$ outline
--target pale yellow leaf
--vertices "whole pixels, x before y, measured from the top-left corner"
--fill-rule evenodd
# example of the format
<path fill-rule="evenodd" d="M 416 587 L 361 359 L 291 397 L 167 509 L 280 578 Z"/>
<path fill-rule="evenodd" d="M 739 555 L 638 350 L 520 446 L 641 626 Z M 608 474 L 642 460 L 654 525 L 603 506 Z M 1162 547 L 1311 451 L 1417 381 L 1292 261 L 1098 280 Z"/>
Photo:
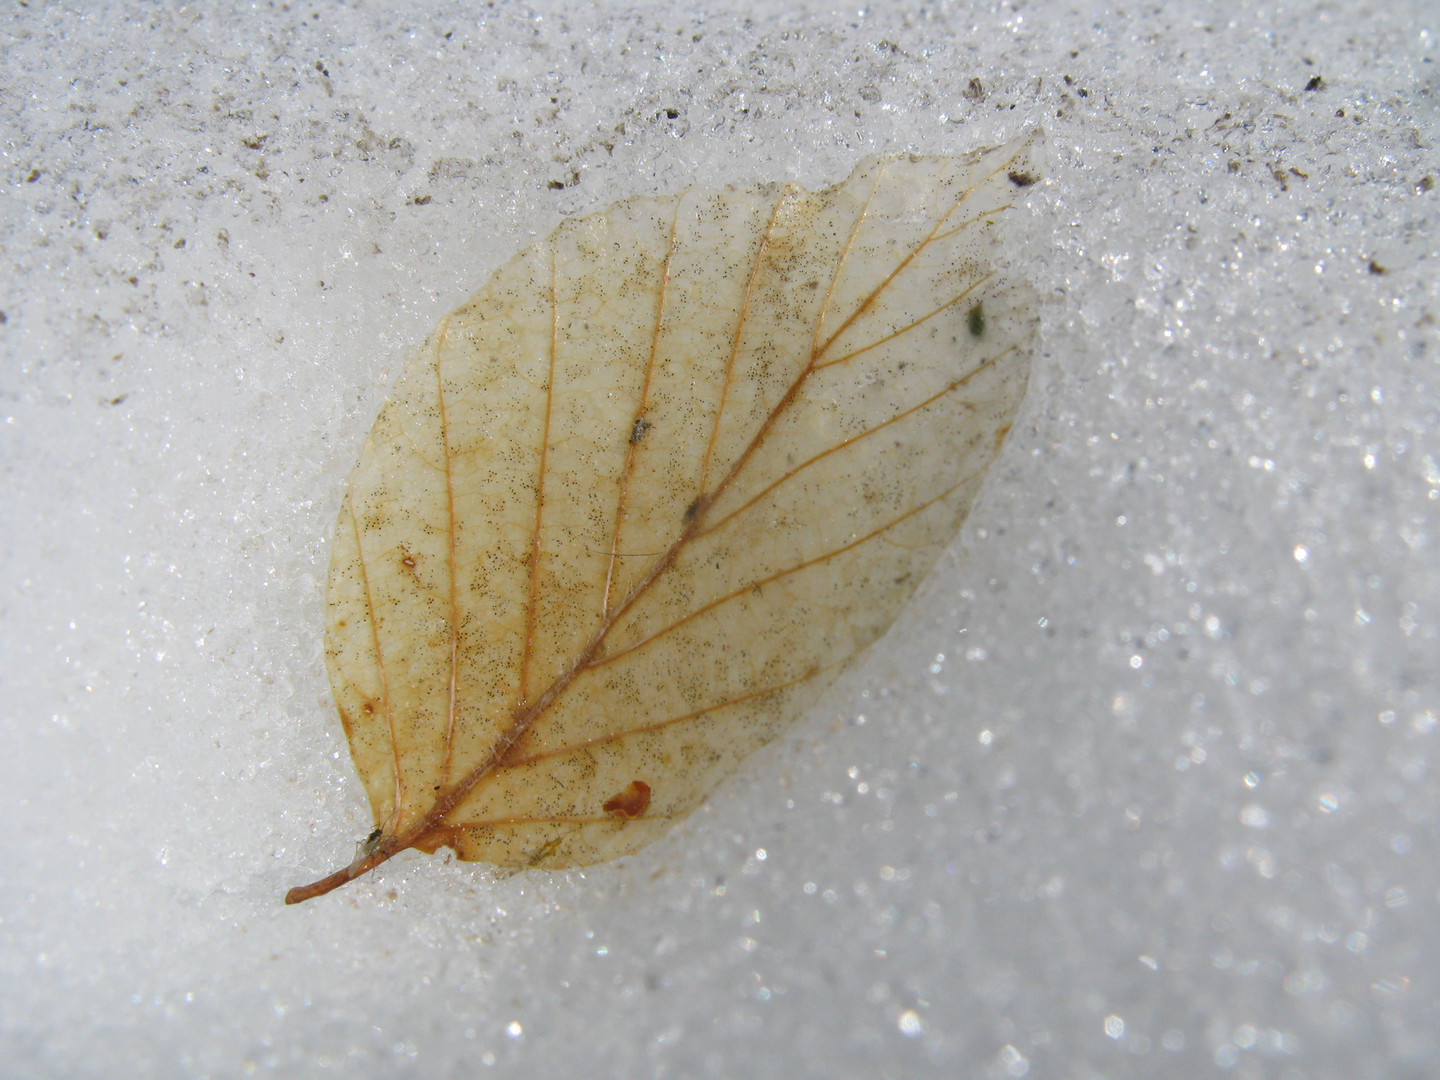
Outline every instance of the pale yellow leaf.
<path fill-rule="evenodd" d="M 361 453 L 337 522 L 329 580 L 327 656 L 334 697 L 379 829 L 349 867 L 287 896 L 291 903 L 324 893 L 411 846 L 514 867 L 584 865 L 638 850 L 694 808 L 741 760 L 804 712 L 854 655 L 885 630 L 963 521 L 1024 394 L 1035 311 L 1029 291 L 991 268 L 1005 211 L 1036 176 L 1034 139 L 965 158 L 893 156 L 865 160 L 844 183 L 813 194 L 787 184 L 642 198 L 569 222 L 502 268 L 470 302 L 443 321 L 402 375 Z"/>

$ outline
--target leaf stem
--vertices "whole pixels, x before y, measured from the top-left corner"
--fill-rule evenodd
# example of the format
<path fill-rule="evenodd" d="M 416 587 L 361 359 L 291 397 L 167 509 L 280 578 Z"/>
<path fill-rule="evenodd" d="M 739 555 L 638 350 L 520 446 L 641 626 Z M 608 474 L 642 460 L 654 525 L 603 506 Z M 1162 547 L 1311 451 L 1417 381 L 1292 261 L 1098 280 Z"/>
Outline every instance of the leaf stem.
<path fill-rule="evenodd" d="M 402 836 L 381 837 L 372 850 L 364 851 L 346 867 L 310 884 L 291 888 L 285 895 L 285 905 L 293 905 L 324 895 L 367 873 L 402 851 L 416 846 L 433 828 L 439 819 L 453 808 L 453 798 L 441 810 L 438 806 L 408 833 Z"/>
<path fill-rule="evenodd" d="M 285 895 L 285 905 L 294 905 L 324 895 L 364 874 L 392 856 L 396 851 L 377 851 L 352 863 L 348 866 L 310 884 L 291 888 Z"/>

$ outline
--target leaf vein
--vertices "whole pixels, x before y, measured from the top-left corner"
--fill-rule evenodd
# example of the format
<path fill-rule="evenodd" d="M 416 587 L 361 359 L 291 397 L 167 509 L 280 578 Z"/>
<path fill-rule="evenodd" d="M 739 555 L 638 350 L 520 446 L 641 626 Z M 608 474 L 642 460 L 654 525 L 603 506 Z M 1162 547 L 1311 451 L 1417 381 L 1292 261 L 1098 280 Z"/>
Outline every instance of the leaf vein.
<path fill-rule="evenodd" d="M 530 668 L 534 652 L 536 619 L 539 596 L 539 569 L 542 550 L 542 532 L 544 508 L 544 496 L 555 382 L 556 351 L 559 329 L 558 292 L 558 262 L 557 241 L 552 237 L 550 246 L 551 260 L 550 291 L 551 321 L 544 415 L 536 483 L 536 496 L 526 618 L 519 673 L 516 708 L 520 710 L 529 699 L 528 691 Z"/>
<path fill-rule="evenodd" d="M 966 288 L 945 303 L 889 334 L 857 349 L 831 360 L 814 365 L 817 370 L 822 370 L 850 360 L 912 331 L 956 304 L 971 294 L 994 276 L 993 271 Z"/>
<path fill-rule="evenodd" d="M 453 478 L 449 448 L 449 426 L 446 408 L 442 361 L 443 346 L 452 321 L 447 317 L 442 324 L 437 339 L 435 367 L 439 432 L 444 460 L 444 472 L 447 525 L 448 618 L 450 633 L 450 648 L 448 660 L 447 712 L 440 772 L 442 785 L 449 783 L 459 705 L 459 691 L 458 678 L 460 623 L 457 572 L 457 534 Z"/>
<path fill-rule="evenodd" d="M 682 196 L 676 200 L 675 212 L 671 220 L 666 255 L 662 269 L 645 375 L 630 430 L 634 432 L 646 414 L 651 384 L 656 361 L 666 300 L 671 277 L 671 270 L 680 210 L 684 200 Z M 626 442 L 626 454 L 617 501 L 600 613 L 602 622 L 609 610 L 610 598 L 619 550 L 621 529 L 636 457 L 639 447 L 632 435 Z"/>
<path fill-rule="evenodd" d="M 533 764 L 545 760 L 587 750 L 592 747 L 606 745 L 636 735 L 653 732 L 698 718 L 710 713 L 785 690 L 811 680 L 824 669 L 814 670 L 780 684 L 769 686 L 674 717 L 652 723 L 607 734 L 581 742 L 536 753 L 526 757 L 506 762 L 495 771 L 499 772 Z"/>
<path fill-rule="evenodd" d="M 756 286 L 781 208 L 794 192 L 793 185 L 786 185 L 772 209 L 765 233 L 757 249 L 747 282 L 745 293 L 736 321 L 713 425 L 702 464 L 699 487 L 702 496 L 706 489 L 713 454 L 720 431 L 733 377 L 734 368 Z"/>
<path fill-rule="evenodd" d="M 598 656 L 585 666 L 591 669 L 602 667 L 649 645 L 697 618 L 756 589 L 829 561 L 868 542 L 942 500 L 974 478 L 972 473 L 963 480 L 854 541 L 762 578 L 754 580 L 708 603 L 659 629 L 653 634 L 618 651 Z"/>
<path fill-rule="evenodd" d="M 347 496 L 347 503 L 356 545 L 356 560 L 365 594 L 366 612 L 371 631 L 371 636 L 382 693 L 382 710 L 387 722 L 389 744 L 391 749 L 393 780 L 393 799 L 392 816 L 398 818 L 405 793 L 403 774 L 401 769 L 398 739 L 396 733 L 385 659 L 379 636 L 379 630 L 375 615 L 375 602 L 362 542 L 362 534 L 352 495 Z"/>
<path fill-rule="evenodd" d="M 974 182 L 965 189 L 932 228 L 930 232 L 866 297 L 815 354 L 814 359 L 818 360 L 855 321 L 893 282 L 910 263 L 938 237 L 941 228 L 961 205 L 986 181 L 1008 168 L 1021 155 L 1017 150 L 1006 162 Z"/>
<path fill-rule="evenodd" d="M 695 533 L 692 539 L 700 539 L 717 531 L 755 505 L 773 491 L 796 477 L 799 473 L 833 454 L 840 452 L 921 411 L 937 401 L 962 388 L 973 378 L 991 367 L 1018 346 L 1011 346 L 983 362 L 964 376 L 952 382 L 935 394 L 884 421 L 824 450 L 798 465 L 774 481 L 744 503 L 720 519 Z"/>

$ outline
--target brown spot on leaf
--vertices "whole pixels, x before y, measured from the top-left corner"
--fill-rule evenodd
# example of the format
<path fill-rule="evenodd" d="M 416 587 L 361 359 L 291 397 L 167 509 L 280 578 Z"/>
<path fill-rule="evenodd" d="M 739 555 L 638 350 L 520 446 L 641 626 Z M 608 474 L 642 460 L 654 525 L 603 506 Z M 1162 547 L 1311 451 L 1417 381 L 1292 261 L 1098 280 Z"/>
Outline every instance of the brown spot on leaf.
<path fill-rule="evenodd" d="M 622 820 L 635 820 L 644 814 L 651 801 L 651 787 L 641 780 L 633 780 L 625 789 L 605 802 L 602 808 L 605 813 Z"/>

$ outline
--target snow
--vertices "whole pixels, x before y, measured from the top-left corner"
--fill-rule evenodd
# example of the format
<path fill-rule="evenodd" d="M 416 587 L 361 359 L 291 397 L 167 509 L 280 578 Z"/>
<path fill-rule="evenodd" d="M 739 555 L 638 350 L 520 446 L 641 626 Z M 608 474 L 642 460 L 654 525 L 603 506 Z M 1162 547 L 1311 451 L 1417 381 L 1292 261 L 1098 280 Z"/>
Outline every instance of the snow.
<path fill-rule="evenodd" d="M 0 396 L 0 809 L 0 1058 L 9 1077 L 566 1076 L 1420 1077 L 1440 1069 L 1440 782 L 1440 430 L 1436 8 L 1427 4 L 1173 4 L 1121 12 L 1089 3 L 892 7 L 564 5 L 14 6 L 5 14 Z M 667 839 L 633 858 L 581 872 L 509 874 L 411 853 L 327 898 L 285 909 L 282 893 L 347 861 L 371 824 L 325 684 L 320 639 L 328 539 L 345 476 L 393 376 L 428 330 L 512 254 L 567 215 L 694 183 L 837 180 L 873 151 L 960 152 L 1044 128 L 1050 164 L 1013 227 L 1011 258 L 1041 296 L 1042 322 L 1031 396 L 963 536 L 893 630 L 828 698 Z"/>

